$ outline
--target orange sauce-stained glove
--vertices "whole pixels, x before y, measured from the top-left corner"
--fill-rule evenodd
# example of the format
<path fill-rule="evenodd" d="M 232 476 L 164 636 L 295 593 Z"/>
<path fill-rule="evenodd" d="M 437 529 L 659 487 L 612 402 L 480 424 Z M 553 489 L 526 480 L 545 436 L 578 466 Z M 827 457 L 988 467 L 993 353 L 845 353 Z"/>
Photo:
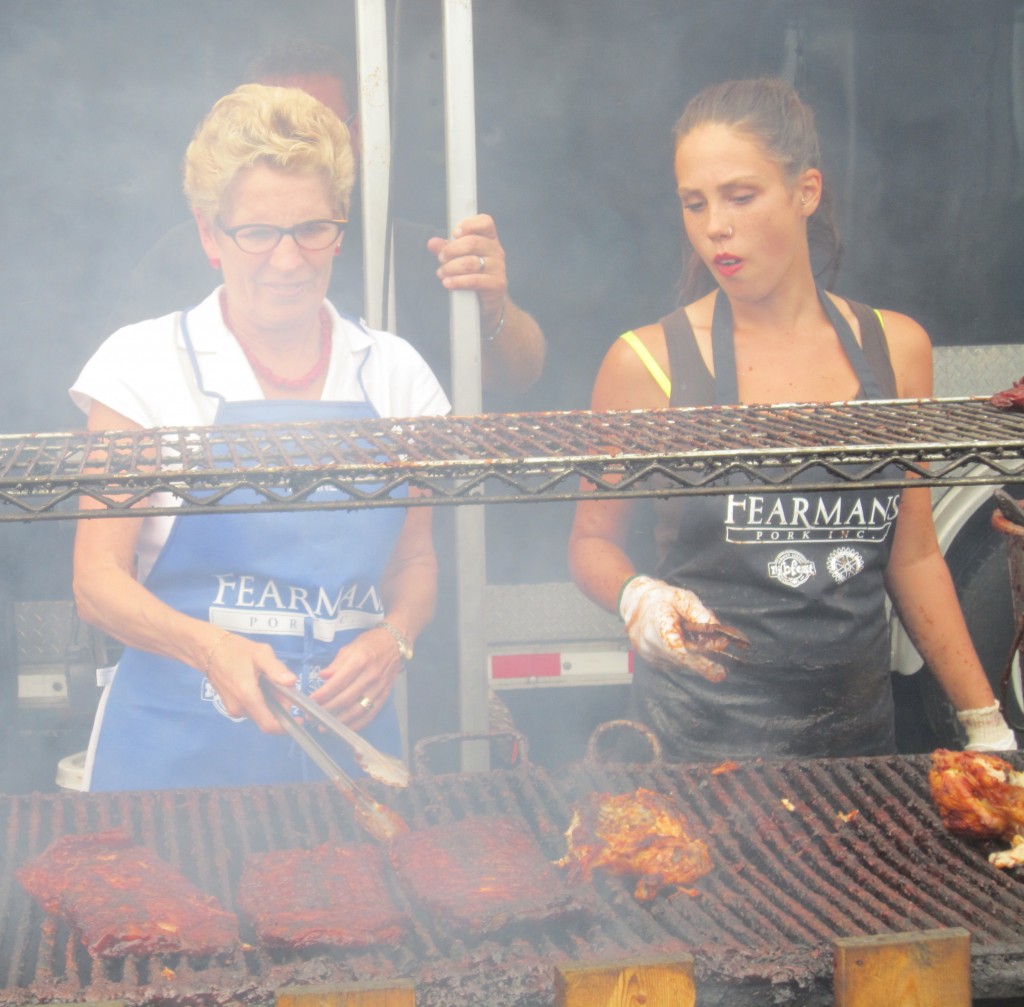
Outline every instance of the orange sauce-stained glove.
<path fill-rule="evenodd" d="M 629 578 L 619 596 L 619 612 L 625 623 L 627 634 L 636 653 L 653 665 L 661 667 L 686 667 L 712 682 L 722 681 L 726 673 L 722 665 L 705 657 L 699 644 L 686 638 L 687 628 L 711 627 L 718 624 L 714 614 L 702 604 L 697 595 L 690 591 L 647 576 L 640 575 Z"/>

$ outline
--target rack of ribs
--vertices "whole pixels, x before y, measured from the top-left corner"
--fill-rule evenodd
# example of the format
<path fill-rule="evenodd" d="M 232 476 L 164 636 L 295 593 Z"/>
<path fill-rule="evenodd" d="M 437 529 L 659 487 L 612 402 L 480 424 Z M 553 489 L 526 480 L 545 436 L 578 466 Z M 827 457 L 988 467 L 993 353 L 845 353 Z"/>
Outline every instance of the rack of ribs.
<path fill-rule="evenodd" d="M 238 911 L 251 923 L 260 943 L 272 947 L 296 949 L 314 945 L 344 948 L 399 944 L 409 927 L 409 918 L 394 904 L 385 879 L 385 861 L 377 846 L 368 843 L 345 845 L 329 842 L 310 850 L 292 849 L 249 855 L 244 865 L 237 892 Z"/>
<path fill-rule="evenodd" d="M 573 894 L 521 821 L 508 816 L 478 816 L 416 830 L 396 838 L 391 847 L 391 858 L 399 877 L 416 902 L 438 920 L 465 935 L 492 935 L 508 926 L 566 919 L 587 912 L 587 905 Z"/>
<path fill-rule="evenodd" d="M 62 836 L 34 859 L 18 869 L 15 876 L 28 893 L 48 913 L 72 926 L 90 953 L 100 958 L 175 953 L 206 956 L 229 953 L 239 946 L 238 921 L 211 896 L 201 891 L 178 871 L 120 830 Z"/>

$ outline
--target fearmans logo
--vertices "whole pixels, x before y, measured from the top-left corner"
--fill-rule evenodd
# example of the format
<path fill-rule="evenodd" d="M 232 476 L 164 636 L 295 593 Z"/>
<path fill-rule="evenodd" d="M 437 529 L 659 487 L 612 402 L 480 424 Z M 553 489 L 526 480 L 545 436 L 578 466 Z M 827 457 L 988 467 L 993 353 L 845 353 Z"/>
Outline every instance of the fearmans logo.
<path fill-rule="evenodd" d="M 794 588 L 802 586 L 816 574 L 815 564 L 797 550 L 785 550 L 777 555 L 775 559 L 768 564 L 768 572 L 770 577 L 779 581 L 787 586 Z"/>
<path fill-rule="evenodd" d="M 747 494 L 729 495 L 726 502 L 725 519 L 726 541 L 737 544 L 828 543 L 849 541 L 875 543 L 884 542 L 898 514 L 899 491 L 888 494 L 831 493 L 810 495 L 788 494 L 769 495 Z"/>
<path fill-rule="evenodd" d="M 314 639 L 324 642 L 331 642 L 339 631 L 370 628 L 378 623 L 383 613 L 383 606 L 376 586 L 356 583 L 344 585 L 332 593 L 321 587 L 315 589 L 258 578 L 248 575 L 218 574 L 213 598 L 209 608 L 209 620 L 216 625 L 235 632 L 277 636 L 303 637 L 308 623 Z"/>

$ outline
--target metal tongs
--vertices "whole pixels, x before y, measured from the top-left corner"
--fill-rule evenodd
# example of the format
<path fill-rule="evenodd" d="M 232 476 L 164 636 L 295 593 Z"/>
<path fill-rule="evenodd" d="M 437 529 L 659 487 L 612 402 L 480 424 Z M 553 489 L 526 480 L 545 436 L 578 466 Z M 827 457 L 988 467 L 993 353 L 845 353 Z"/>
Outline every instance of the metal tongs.
<path fill-rule="evenodd" d="M 265 693 L 299 709 L 304 714 L 317 722 L 352 748 L 357 764 L 371 777 L 381 782 L 398 787 L 407 787 L 410 776 L 407 766 L 398 758 L 382 753 L 356 732 L 340 721 L 318 704 L 297 690 L 283 687 L 263 677 L 261 681 Z"/>
<path fill-rule="evenodd" d="M 294 718 L 282 704 L 294 705 L 353 747 L 358 764 L 374 778 L 395 786 L 406 786 L 409 781 L 409 771 L 399 759 L 383 754 L 313 701 L 295 690 L 280 686 L 262 677 L 260 683 L 271 710 L 286 732 L 352 805 L 360 825 L 376 839 L 385 843 L 409 831 L 407 823 L 400 816 L 372 798 L 332 759 L 306 727 Z"/>
<path fill-rule="evenodd" d="M 710 659 L 709 655 L 718 654 L 737 660 L 742 660 L 742 655 L 736 652 L 736 648 L 747 649 L 750 645 L 750 641 L 742 631 L 721 622 L 700 623 L 680 618 L 678 626 L 686 648 L 683 660 L 687 667 L 711 681 L 720 681 L 725 675 L 725 670 L 721 664 Z M 730 644 L 734 648 L 729 651 Z"/>

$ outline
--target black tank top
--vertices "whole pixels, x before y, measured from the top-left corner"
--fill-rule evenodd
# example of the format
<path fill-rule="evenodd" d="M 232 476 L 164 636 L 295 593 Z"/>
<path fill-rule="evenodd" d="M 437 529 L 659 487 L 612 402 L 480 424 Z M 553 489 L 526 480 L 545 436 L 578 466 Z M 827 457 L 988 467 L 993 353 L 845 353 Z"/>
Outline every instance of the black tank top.
<path fill-rule="evenodd" d="M 670 406 L 707 406 L 715 404 L 715 380 L 704 363 L 685 309 L 681 308 L 659 321 L 665 332 L 671 382 Z M 849 306 L 857 319 L 861 335 L 862 351 L 881 391 L 881 398 L 896 398 L 896 383 L 890 360 L 885 334 L 878 316 L 873 308 L 848 300 Z"/>

